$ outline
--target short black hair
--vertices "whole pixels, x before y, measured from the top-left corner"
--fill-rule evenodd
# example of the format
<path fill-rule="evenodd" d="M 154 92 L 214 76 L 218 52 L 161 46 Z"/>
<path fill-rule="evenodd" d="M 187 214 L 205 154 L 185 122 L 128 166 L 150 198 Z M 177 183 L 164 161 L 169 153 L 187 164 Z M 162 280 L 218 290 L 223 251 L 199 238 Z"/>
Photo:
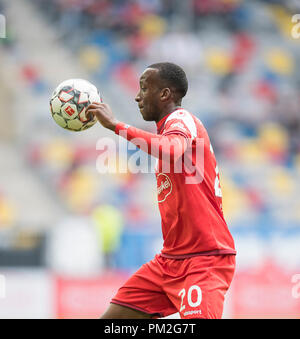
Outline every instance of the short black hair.
<path fill-rule="evenodd" d="M 180 99 L 184 97 L 186 95 L 188 88 L 188 81 L 186 75 L 186 74 L 183 69 L 179 66 L 173 63 L 167 62 L 163 62 L 159 63 L 155 63 L 147 67 L 150 68 L 158 69 L 160 78 L 162 79 L 167 86 L 173 87 L 174 90 L 180 95 Z"/>

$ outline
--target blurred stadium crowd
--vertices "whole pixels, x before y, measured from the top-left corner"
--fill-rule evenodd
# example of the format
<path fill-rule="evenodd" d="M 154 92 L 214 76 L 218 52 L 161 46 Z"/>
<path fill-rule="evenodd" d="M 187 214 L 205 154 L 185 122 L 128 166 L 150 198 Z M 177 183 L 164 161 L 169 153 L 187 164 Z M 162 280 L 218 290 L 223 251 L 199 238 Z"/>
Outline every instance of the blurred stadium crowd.
<path fill-rule="evenodd" d="M 225 217 L 233 233 L 248 229 L 257 231 L 262 237 L 276 229 L 300 229 L 300 71 L 298 65 L 300 61 L 300 41 L 291 37 L 291 15 L 300 11 L 298 1 L 192 0 L 188 1 L 156 0 L 109 1 L 105 0 L 30 0 L 48 26 L 55 31 L 56 41 L 68 49 L 92 82 L 99 87 L 105 101 L 109 102 L 119 119 L 145 129 L 154 130 L 141 120 L 134 102 L 139 74 L 151 62 L 167 60 L 179 63 L 187 72 L 191 88 L 183 105 L 201 119 L 207 128 L 220 165 Z M 87 218 L 95 224 L 108 267 L 134 269 L 160 249 L 160 223 L 156 201 L 154 176 L 150 174 L 99 174 L 96 170 L 96 161 L 99 151 L 95 147 L 96 139 L 102 136 L 103 129 L 96 127 L 94 133 L 87 131 L 79 135 L 62 130 L 52 123 L 48 107 L 36 107 L 35 97 L 49 98 L 52 88 L 41 70 L 27 58 L 22 58 L 22 52 L 13 27 L 9 27 L 9 37 L 0 43 L 1 48 L 19 60 L 17 72 L 22 79 L 22 85 L 31 97 L 36 115 L 10 138 L 23 152 L 26 165 L 51 194 L 52 199 L 64 210 L 63 214 Z M 22 221 L 14 200 L 3 184 L 0 190 L 0 234 L 10 236 Z M 43 236 L 52 225 L 48 224 L 41 232 Z M 50 45 L 48 54 L 56 54 Z M 56 72 L 56 65 L 52 64 L 52 73 Z M 13 248 L 17 244 L 12 241 L 9 246 Z"/>

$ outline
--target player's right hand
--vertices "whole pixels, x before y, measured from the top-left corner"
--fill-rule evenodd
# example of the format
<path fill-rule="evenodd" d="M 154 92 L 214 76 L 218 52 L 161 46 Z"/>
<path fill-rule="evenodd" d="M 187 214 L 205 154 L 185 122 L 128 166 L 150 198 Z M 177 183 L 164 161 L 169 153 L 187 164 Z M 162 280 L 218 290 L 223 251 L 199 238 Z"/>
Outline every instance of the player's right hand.
<path fill-rule="evenodd" d="M 86 112 L 86 116 L 89 118 L 93 116 L 97 116 L 96 117 L 103 127 L 104 127 L 113 131 L 115 131 L 116 125 L 120 122 L 116 119 L 115 119 L 112 111 L 109 105 L 104 103 L 91 103 L 87 108 Z"/>

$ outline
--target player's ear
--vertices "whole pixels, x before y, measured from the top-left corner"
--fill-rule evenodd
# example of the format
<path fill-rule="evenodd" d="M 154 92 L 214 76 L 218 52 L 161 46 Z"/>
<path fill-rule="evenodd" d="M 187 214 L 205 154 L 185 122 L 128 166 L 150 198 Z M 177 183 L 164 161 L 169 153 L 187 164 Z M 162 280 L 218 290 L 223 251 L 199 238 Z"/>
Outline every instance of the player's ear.
<path fill-rule="evenodd" d="M 166 101 L 170 99 L 168 98 L 170 98 L 172 94 L 170 88 L 165 88 L 161 90 L 161 95 L 160 93 L 161 101 Z"/>

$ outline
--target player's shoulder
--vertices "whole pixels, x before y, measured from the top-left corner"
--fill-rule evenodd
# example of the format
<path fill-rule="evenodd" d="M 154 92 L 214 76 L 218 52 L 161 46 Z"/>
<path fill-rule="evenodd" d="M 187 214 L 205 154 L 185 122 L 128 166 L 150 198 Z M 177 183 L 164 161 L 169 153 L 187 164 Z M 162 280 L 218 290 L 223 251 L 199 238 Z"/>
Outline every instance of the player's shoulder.
<path fill-rule="evenodd" d="M 193 138 L 198 136 L 199 129 L 202 125 L 203 126 L 201 121 L 194 115 L 187 110 L 182 108 L 180 108 L 175 111 L 169 115 L 165 122 L 165 128 L 176 128 L 187 129 L 190 133 L 191 137 Z"/>

